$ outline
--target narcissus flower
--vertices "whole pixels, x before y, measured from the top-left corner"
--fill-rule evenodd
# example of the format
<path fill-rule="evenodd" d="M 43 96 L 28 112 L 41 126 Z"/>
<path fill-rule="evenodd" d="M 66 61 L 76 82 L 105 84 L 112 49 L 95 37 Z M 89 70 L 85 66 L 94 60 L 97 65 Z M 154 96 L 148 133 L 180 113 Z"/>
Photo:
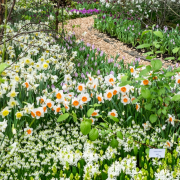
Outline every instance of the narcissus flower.
<path fill-rule="evenodd" d="M 163 146 L 169 149 L 172 149 L 170 148 L 174 145 L 169 141 L 166 141 L 165 145 Z"/>
<path fill-rule="evenodd" d="M 152 125 L 148 122 L 150 121 L 146 121 L 146 123 L 143 123 L 142 126 L 143 126 L 145 131 L 149 130 L 151 126 Z"/>
<path fill-rule="evenodd" d="M 84 104 L 90 101 L 91 99 L 89 94 L 87 93 L 82 93 L 80 96 L 81 105 L 82 104 Z"/>
<path fill-rule="evenodd" d="M 79 98 L 74 98 L 76 97 L 72 98 L 72 106 L 78 109 L 81 104 L 80 103 Z"/>
<path fill-rule="evenodd" d="M 105 76 L 105 83 L 108 85 L 113 86 L 116 80 L 117 79 L 113 76 L 115 75 L 110 74 L 107 76 Z"/>
<path fill-rule="evenodd" d="M 177 84 L 180 84 L 180 76 L 179 75 L 174 77 L 176 77 L 176 80 L 175 80 Z"/>
<path fill-rule="evenodd" d="M 24 132 L 28 135 L 32 135 L 33 131 L 33 128 L 32 128 L 26 127 L 28 128 L 24 128 Z"/>
<path fill-rule="evenodd" d="M 99 113 L 99 110 L 94 110 L 94 112 L 90 115 L 93 116 L 98 116 L 99 115 L 98 111 Z"/>
<path fill-rule="evenodd" d="M 121 97 L 121 102 L 125 105 L 129 104 L 131 102 L 129 97 L 127 95 L 123 95 L 125 96 Z"/>
<path fill-rule="evenodd" d="M 98 103 L 104 103 L 103 97 L 101 92 L 100 94 L 96 94 L 96 97 L 98 101 Z"/>
<path fill-rule="evenodd" d="M 145 85 L 151 85 L 151 82 L 147 79 L 141 81 L 141 85 L 147 86 Z"/>
<path fill-rule="evenodd" d="M 76 89 L 77 89 L 77 92 L 85 92 L 85 85 L 80 83 L 79 83 Z"/>
<path fill-rule="evenodd" d="M 110 101 L 112 99 L 113 95 L 113 90 L 106 90 L 106 92 L 104 94 L 104 98 L 105 100 L 109 100 Z"/>
<path fill-rule="evenodd" d="M 64 101 L 64 97 L 63 90 L 60 90 L 56 92 L 56 102 L 60 103 Z"/>
<path fill-rule="evenodd" d="M 45 96 L 41 96 L 36 98 L 37 104 L 44 104 L 46 100 L 46 97 Z"/>
<path fill-rule="evenodd" d="M 23 112 L 19 111 L 20 112 L 16 112 L 16 113 L 15 116 L 16 114 L 16 119 L 21 119 L 22 115 L 23 117 Z"/>
<path fill-rule="evenodd" d="M 47 107 L 52 108 L 54 105 L 54 101 L 53 101 L 49 99 L 48 98 L 45 102 Z"/>
<path fill-rule="evenodd" d="M 136 111 L 140 111 L 140 104 L 138 103 L 136 103 L 136 108 L 135 106 L 136 110 Z"/>
<path fill-rule="evenodd" d="M 129 66 L 131 75 L 134 75 L 132 76 L 136 75 L 135 67 L 131 66 L 130 67 Z"/>
<path fill-rule="evenodd" d="M 130 88 L 129 87 L 128 85 L 124 86 L 119 88 L 121 94 L 124 95 L 128 93 Z"/>
<path fill-rule="evenodd" d="M 107 114 L 115 117 L 118 117 L 117 111 L 114 109 Z"/>
<path fill-rule="evenodd" d="M 2 117 L 3 118 L 9 115 L 10 112 L 9 107 L 5 107 L 0 113 L 0 114 Z"/>
<path fill-rule="evenodd" d="M 13 98 L 16 97 L 19 92 L 17 92 L 16 93 L 15 88 L 14 88 L 5 96 Z"/>
<path fill-rule="evenodd" d="M 166 122 L 171 123 L 174 127 L 174 124 L 175 116 L 168 114 L 168 120 L 167 118 Z"/>
<path fill-rule="evenodd" d="M 93 125 L 96 120 L 95 118 L 91 117 L 90 118 L 92 122 Z"/>

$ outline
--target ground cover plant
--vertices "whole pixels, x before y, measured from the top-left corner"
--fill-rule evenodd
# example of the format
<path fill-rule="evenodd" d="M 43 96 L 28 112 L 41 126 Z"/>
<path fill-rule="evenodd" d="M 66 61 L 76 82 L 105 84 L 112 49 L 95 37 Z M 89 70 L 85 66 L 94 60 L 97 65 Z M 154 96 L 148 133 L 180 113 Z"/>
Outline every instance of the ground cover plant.
<path fill-rule="evenodd" d="M 5 21 L 4 35 L 0 47 L 0 71 L 1 75 L 0 84 L 0 179 L 68 179 L 97 179 L 101 180 L 108 179 L 150 179 L 171 179 L 180 180 L 180 174 L 180 116 L 179 105 L 180 95 L 179 91 L 180 77 L 180 68 L 174 68 L 163 69 L 161 60 L 152 60 L 150 66 L 139 66 L 139 58 L 125 67 L 124 60 L 117 62 L 118 54 L 108 59 L 104 52 L 90 44 L 84 44 L 83 40 L 77 40 L 72 32 L 68 32 L 62 41 L 63 35 L 48 28 L 52 20 L 44 18 L 39 24 L 33 23 L 29 20 L 20 20 L 14 23 Z M 166 148 L 165 158 L 149 158 L 149 151 L 153 148 Z"/>

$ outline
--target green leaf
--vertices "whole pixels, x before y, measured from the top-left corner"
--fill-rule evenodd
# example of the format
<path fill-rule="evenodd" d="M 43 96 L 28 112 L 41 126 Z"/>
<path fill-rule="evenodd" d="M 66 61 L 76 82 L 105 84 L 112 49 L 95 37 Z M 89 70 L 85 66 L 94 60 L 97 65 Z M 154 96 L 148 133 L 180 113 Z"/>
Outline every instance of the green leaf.
<path fill-rule="evenodd" d="M 180 57 L 177 59 L 180 60 Z"/>
<path fill-rule="evenodd" d="M 151 46 L 151 44 L 142 44 L 136 47 L 136 49 L 138 49 L 147 48 Z"/>
<path fill-rule="evenodd" d="M 80 125 L 80 129 L 83 135 L 86 135 L 90 132 L 91 128 L 91 123 L 88 121 L 82 121 Z"/>
<path fill-rule="evenodd" d="M 161 60 L 160 60 L 156 59 L 158 60 L 153 60 L 151 61 L 151 65 L 153 70 L 158 70 L 162 67 L 162 63 Z"/>
<path fill-rule="evenodd" d="M 137 69 L 143 67 L 145 65 L 141 65 L 136 68 Z"/>
<path fill-rule="evenodd" d="M 176 58 L 174 57 L 168 57 L 163 60 L 174 60 Z"/>
<path fill-rule="evenodd" d="M 139 100 L 138 99 L 134 99 L 132 102 L 132 104 L 136 104 Z"/>
<path fill-rule="evenodd" d="M 94 111 L 94 108 L 90 108 L 87 113 L 87 116 L 90 117 Z"/>
<path fill-rule="evenodd" d="M 142 96 L 147 99 L 151 97 L 151 93 L 149 89 L 142 89 L 141 92 Z"/>
<path fill-rule="evenodd" d="M 162 40 L 163 36 L 162 32 L 158 31 L 154 31 L 153 33 L 157 36 L 161 38 Z"/>
<path fill-rule="evenodd" d="M 101 115 L 97 115 L 99 116 L 94 116 L 94 118 L 99 118 L 103 116 Z"/>
<path fill-rule="evenodd" d="M 180 48 L 178 47 L 174 48 L 172 51 L 174 54 L 178 52 Z"/>
<path fill-rule="evenodd" d="M 139 76 L 144 76 L 148 74 L 150 72 L 146 69 L 142 70 L 139 74 Z"/>
<path fill-rule="evenodd" d="M 123 135 L 121 131 L 117 131 L 119 132 L 116 132 L 118 138 L 122 140 L 123 140 Z"/>
<path fill-rule="evenodd" d="M 67 119 L 69 117 L 69 113 L 65 113 L 65 114 L 60 115 L 57 121 L 58 122 L 60 122 Z"/>
<path fill-rule="evenodd" d="M 162 139 L 157 141 L 161 142 L 166 142 L 168 140 L 166 139 Z"/>
<path fill-rule="evenodd" d="M 153 42 L 153 45 L 157 48 L 161 47 L 160 46 L 158 42 Z"/>
<path fill-rule="evenodd" d="M 132 117 L 133 116 L 129 116 L 126 121 L 129 121 Z"/>
<path fill-rule="evenodd" d="M 160 53 L 161 54 L 164 52 L 162 51 L 157 51 L 154 53 L 159 54 Z"/>
<path fill-rule="evenodd" d="M 102 127 L 108 128 L 108 125 L 105 123 L 101 123 L 98 125 L 104 126 Z"/>
<path fill-rule="evenodd" d="M 6 63 L 0 63 L 0 75 L 4 70 L 6 68 L 10 66 Z"/>
<path fill-rule="evenodd" d="M 22 109 L 23 107 L 23 106 L 18 97 L 15 98 L 19 104 Z"/>
<path fill-rule="evenodd" d="M 145 152 L 148 156 L 149 154 L 150 149 L 148 147 L 145 151 Z"/>
<path fill-rule="evenodd" d="M 127 138 L 131 135 L 128 133 L 126 133 L 125 136 Z"/>
<path fill-rule="evenodd" d="M 165 75 L 165 77 L 171 77 L 176 73 L 172 72 L 167 72 Z"/>
<path fill-rule="evenodd" d="M 149 73 L 151 70 L 151 66 L 149 64 L 147 67 L 146 65 L 146 69 Z"/>
<path fill-rule="evenodd" d="M 158 90 L 158 95 L 160 95 L 165 94 L 165 90 L 166 89 L 162 88 Z"/>
<path fill-rule="evenodd" d="M 121 78 L 121 82 L 123 82 L 127 81 L 128 76 L 122 76 Z"/>
<path fill-rule="evenodd" d="M 113 138 L 110 143 L 111 147 L 116 148 L 118 147 L 118 141 L 114 138 Z"/>
<path fill-rule="evenodd" d="M 158 109 L 157 114 L 160 115 L 161 115 L 162 112 L 161 109 Z"/>
<path fill-rule="evenodd" d="M 158 97 L 159 101 L 162 102 L 163 102 L 163 100 L 159 95 Z"/>
<path fill-rule="evenodd" d="M 153 123 L 157 121 L 157 115 L 156 114 L 152 114 L 151 113 L 150 118 L 151 123 Z"/>
<path fill-rule="evenodd" d="M 136 78 L 134 79 L 136 80 L 144 80 L 144 78 L 140 77 Z"/>
<path fill-rule="evenodd" d="M 162 109 L 162 112 L 165 116 L 167 114 L 166 107 Z"/>
<path fill-rule="evenodd" d="M 180 99 L 180 95 L 174 95 L 171 100 L 174 101 L 179 101 Z"/>
<path fill-rule="evenodd" d="M 146 59 L 149 60 L 150 60 L 156 57 L 157 56 L 147 56 Z"/>
<path fill-rule="evenodd" d="M 91 129 L 91 131 L 89 133 L 89 139 L 92 141 L 94 141 L 98 138 L 99 134 L 97 129 L 95 128 Z"/>
<path fill-rule="evenodd" d="M 138 150 L 137 145 L 136 147 L 135 145 L 133 150 L 136 157 L 138 153 Z"/>
<path fill-rule="evenodd" d="M 0 77 L 0 81 L 2 84 L 5 80 Z"/>
<path fill-rule="evenodd" d="M 154 54 L 151 50 L 150 52 L 144 53 L 143 56 L 147 56 L 148 54 L 148 56 Z"/>
<path fill-rule="evenodd" d="M 145 30 L 147 31 L 143 31 L 141 35 L 141 38 L 146 34 L 149 32 L 153 31 L 151 30 Z"/>
<path fill-rule="evenodd" d="M 102 106 L 102 104 L 98 104 L 96 102 L 93 106 L 94 108 L 97 107 Z"/>
<path fill-rule="evenodd" d="M 125 86 L 131 83 L 131 81 L 125 81 L 121 83 L 120 82 L 119 87 L 121 87 Z"/>
<path fill-rule="evenodd" d="M 149 103 L 145 105 L 145 109 L 150 110 L 151 110 L 152 106 L 152 104 L 149 104 Z"/>
<path fill-rule="evenodd" d="M 64 107 L 62 108 L 61 109 L 64 115 L 65 113 L 65 108 Z"/>
<path fill-rule="evenodd" d="M 109 115 L 110 116 L 106 116 L 108 117 L 114 121 L 117 122 L 119 122 L 119 119 L 116 117 Z"/>
<path fill-rule="evenodd" d="M 77 116 L 75 112 L 73 110 L 72 113 L 74 122 L 77 122 Z"/>

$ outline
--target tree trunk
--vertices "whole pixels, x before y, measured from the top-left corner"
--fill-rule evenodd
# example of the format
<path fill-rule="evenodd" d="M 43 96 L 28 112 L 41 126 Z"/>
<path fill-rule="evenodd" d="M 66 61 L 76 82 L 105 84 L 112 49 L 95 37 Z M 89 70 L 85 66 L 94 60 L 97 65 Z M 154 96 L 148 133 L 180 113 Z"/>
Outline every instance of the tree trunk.
<path fill-rule="evenodd" d="M 5 3 L 5 0 L 0 0 L 0 25 L 4 24 L 3 23 L 3 20 L 5 12 L 5 6 L 3 6 L 1 5 Z M 1 35 L 0 37 L 0 43 L 2 41 L 2 37 Z M 0 32 L 0 36 L 1 34 Z M 1 29 L 0 31 L 1 32 Z"/>

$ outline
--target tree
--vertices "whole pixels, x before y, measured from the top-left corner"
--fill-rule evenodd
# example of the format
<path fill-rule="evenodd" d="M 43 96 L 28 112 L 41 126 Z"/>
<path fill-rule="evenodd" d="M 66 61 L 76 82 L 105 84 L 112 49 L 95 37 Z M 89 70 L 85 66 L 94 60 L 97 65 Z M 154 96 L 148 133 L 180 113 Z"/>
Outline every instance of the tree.
<path fill-rule="evenodd" d="M 5 11 L 4 5 L 3 5 L 5 1 L 6 0 L 0 0 L 0 25 L 2 25 Z M 0 42 L 2 40 L 2 36 L 0 36 Z"/>

